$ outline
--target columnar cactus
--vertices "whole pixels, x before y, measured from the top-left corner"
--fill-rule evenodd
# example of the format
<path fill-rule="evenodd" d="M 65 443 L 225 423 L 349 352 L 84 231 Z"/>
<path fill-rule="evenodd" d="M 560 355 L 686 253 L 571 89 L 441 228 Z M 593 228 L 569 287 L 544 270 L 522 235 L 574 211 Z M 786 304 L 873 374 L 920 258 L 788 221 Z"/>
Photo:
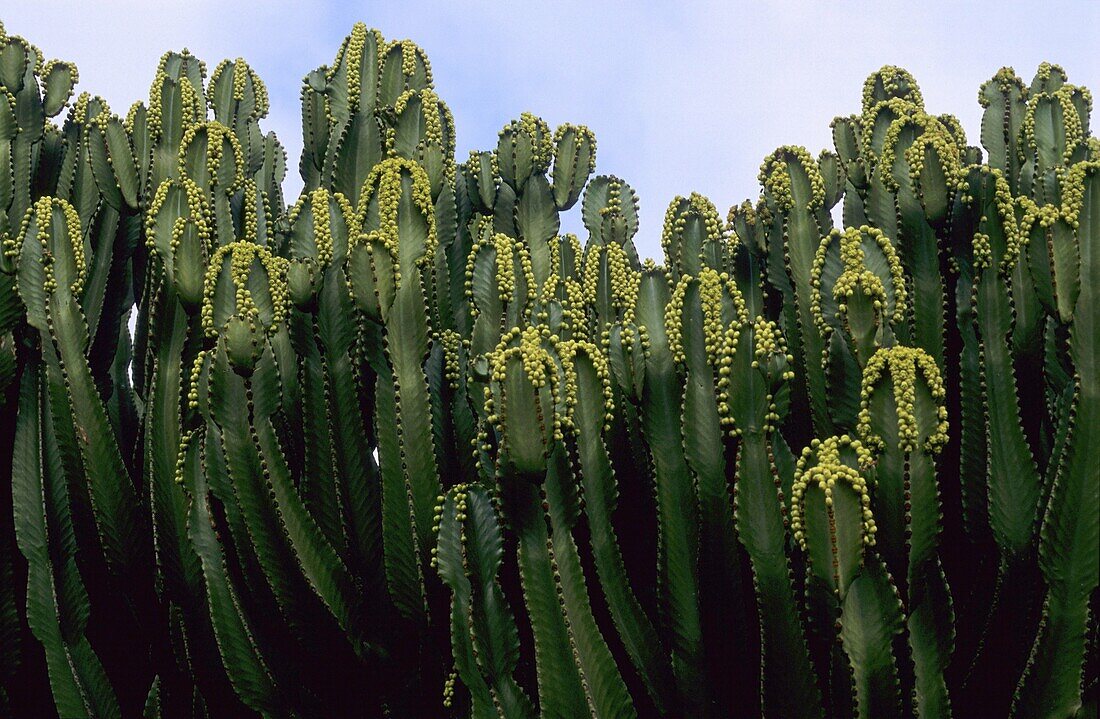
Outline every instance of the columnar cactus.
<path fill-rule="evenodd" d="M 77 70 L 0 28 L 0 404 L 15 420 L 0 428 L 0 461 L 11 464 L 11 491 L 0 495 L 0 715 L 39 715 L 45 694 L 67 716 L 854 716 L 1075 716 L 1094 711 L 1100 499 L 1093 447 L 1099 443 L 1100 144 L 1090 134 L 1091 95 L 1045 62 L 1029 86 L 1005 67 L 979 89 L 985 163 L 953 116 L 931 114 L 912 75 L 888 65 L 866 79 L 859 113 L 832 121 L 833 150 L 781 146 L 760 168 L 761 195 L 725 215 L 697 192 L 673 199 L 664 217 L 663 266 L 638 256 L 639 197 L 624 179 L 596 173 L 596 137 L 587 127 L 522 114 L 502 127 L 495 146 L 456 162 L 455 124 L 421 48 L 355 24 L 331 63 L 308 73 L 302 86 L 302 194 L 287 206 L 281 193 L 287 158 L 276 137 L 260 129 L 271 107 L 263 80 L 239 57 L 208 68 L 187 50 L 162 56 L 147 99 L 119 118 L 100 97 L 76 92 Z M 588 237 L 559 234 L 567 211 L 578 211 Z"/>

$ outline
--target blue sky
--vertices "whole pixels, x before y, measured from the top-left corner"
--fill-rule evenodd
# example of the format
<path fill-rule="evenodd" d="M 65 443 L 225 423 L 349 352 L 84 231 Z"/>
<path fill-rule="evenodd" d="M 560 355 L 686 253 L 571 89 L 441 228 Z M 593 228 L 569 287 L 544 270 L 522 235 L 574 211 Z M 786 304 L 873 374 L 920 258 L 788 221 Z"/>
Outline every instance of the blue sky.
<path fill-rule="evenodd" d="M 829 120 L 858 109 L 863 78 L 882 64 L 898 64 L 915 73 L 930 111 L 956 113 L 975 145 L 979 126 L 978 86 L 1003 65 L 1011 65 L 1028 81 L 1042 59 L 1062 63 L 1073 82 L 1100 90 L 1100 60 L 1095 33 L 1100 24 L 1099 2 L 973 2 L 930 0 L 860 2 L 783 0 L 748 2 L 520 2 L 516 0 L 427 2 L 207 1 L 170 2 L 7 0 L 0 15 L 9 32 L 24 35 L 50 56 L 76 61 L 82 88 L 103 95 L 119 113 L 146 96 L 158 57 L 165 49 L 187 47 L 213 65 L 225 57 L 243 56 L 258 70 L 269 88 L 272 110 L 265 127 L 276 131 L 291 155 L 288 197 L 301 187 L 295 171 L 300 150 L 299 90 L 301 78 L 313 67 L 330 62 L 341 39 L 357 19 L 381 30 L 387 38 L 410 38 L 425 48 L 432 62 L 437 90 L 455 114 L 459 158 L 472 149 L 492 149 L 500 126 L 526 109 L 541 115 L 553 126 L 564 121 L 588 124 L 598 136 L 598 172 L 618 174 L 639 190 L 642 216 L 638 244 L 643 254 L 658 257 L 663 212 L 674 195 L 698 191 L 712 198 L 723 214 L 730 205 L 758 195 L 756 171 L 763 157 L 780 144 L 802 144 L 815 153 L 830 144 Z M 563 223 L 566 230 L 581 231 L 577 207 Z"/>

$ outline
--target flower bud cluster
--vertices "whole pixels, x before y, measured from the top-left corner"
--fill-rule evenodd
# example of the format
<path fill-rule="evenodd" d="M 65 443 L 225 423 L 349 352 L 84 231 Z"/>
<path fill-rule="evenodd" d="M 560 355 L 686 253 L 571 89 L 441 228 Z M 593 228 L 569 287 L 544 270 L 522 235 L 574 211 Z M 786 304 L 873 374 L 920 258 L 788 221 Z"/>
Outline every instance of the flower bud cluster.
<path fill-rule="evenodd" d="M 804 552 L 807 548 L 804 519 L 806 510 L 805 504 L 807 491 L 815 488 L 823 492 L 827 509 L 831 515 L 837 484 L 847 484 L 858 497 L 861 505 L 862 541 L 865 546 L 874 546 L 877 527 L 870 507 L 871 499 L 867 482 L 863 474 L 872 464 L 872 454 L 856 439 L 843 435 L 820 440 L 814 439 L 809 447 L 805 448 L 797 463 L 792 490 L 790 523 L 793 536 Z M 856 466 L 847 465 L 840 455 L 845 448 L 855 454 Z"/>
<path fill-rule="evenodd" d="M 889 348 L 881 348 L 871 358 L 865 367 L 862 381 L 860 408 L 858 416 L 858 434 L 867 445 L 880 450 L 885 448 L 885 441 L 872 429 L 871 396 L 889 376 L 897 417 L 897 442 L 902 452 L 911 453 L 920 449 L 931 454 L 938 453 L 947 441 L 948 422 L 945 404 L 946 390 L 935 360 L 921 348 L 896 345 Z M 922 440 L 916 407 L 918 382 L 922 383 L 936 406 L 937 425 Z"/>

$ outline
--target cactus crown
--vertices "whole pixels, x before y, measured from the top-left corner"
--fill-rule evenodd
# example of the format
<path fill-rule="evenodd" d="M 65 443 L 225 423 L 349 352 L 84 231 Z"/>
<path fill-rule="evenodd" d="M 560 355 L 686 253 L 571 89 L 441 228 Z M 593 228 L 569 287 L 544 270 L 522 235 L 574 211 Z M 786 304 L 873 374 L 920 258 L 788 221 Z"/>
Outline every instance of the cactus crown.
<path fill-rule="evenodd" d="M 759 179 L 780 211 L 794 210 L 797 194 L 806 196 L 805 209 L 813 209 L 822 205 L 825 199 L 825 184 L 816 161 L 803 146 L 782 146 L 767 157 L 760 168 Z M 804 193 L 802 187 L 796 183 L 808 182 L 808 193 Z M 792 167 L 799 169 L 800 178 L 792 174 Z"/>
<path fill-rule="evenodd" d="M 815 439 L 803 451 L 796 465 L 794 481 L 792 487 L 790 520 L 792 535 L 804 552 L 807 548 L 804 524 L 806 494 L 808 490 L 817 489 L 823 492 L 826 506 L 831 510 L 833 503 L 833 493 L 837 484 L 848 484 L 858 497 L 862 508 L 863 543 L 867 546 L 874 546 L 877 529 L 872 513 L 870 492 L 864 474 L 873 464 L 872 453 L 856 439 L 845 435 L 830 437 L 824 440 Z"/>
<path fill-rule="evenodd" d="M 822 334 L 828 336 L 833 330 L 833 320 L 844 320 L 848 301 L 858 293 L 872 300 L 874 311 L 893 325 L 900 325 L 905 319 L 908 306 L 904 270 L 891 241 L 878 229 L 864 225 L 857 228 L 848 228 L 842 231 L 835 229 L 823 240 L 817 251 L 811 271 L 811 311 Z M 823 296 L 823 282 L 830 252 L 838 244 L 841 273 L 832 277 L 833 285 L 828 297 Z M 878 257 L 868 258 L 866 248 L 874 248 Z M 834 316 L 826 316 L 823 304 L 829 309 L 835 309 Z"/>
<path fill-rule="evenodd" d="M 873 430 L 870 403 L 871 396 L 887 379 L 892 389 L 897 421 L 897 435 L 900 448 L 905 452 L 914 452 L 919 449 L 931 453 L 937 453 L 947 441 L 947 411 L 944 403 L 946 392 L 939 369 L 931 356 L 922 349 L 898 345 L 893 347 L 879 349 L 871 358 L 865 368 L 862 380 L 858 432 L 863 441 L 873 448 L 885 448 L 884 440 Z M 935 421 L 928 426 L 928 414 L 917 412 L 918 392 L 926 395 L 935 409 Z"/>
<path fill-rule="evenodd" d="M 213 254 L 205 277 L 201 315 L 203 327 L 208 337 L 216 337 L 222 325 L 231 317 L 239 317 L 253 324 L 258 324 L 271 329 L 285 318 L 289 302 L 289 295 L 286 280 L 287 260 L 272 254 L 268 248 L 245 241 L 236 241 L 220 247 Z"/>

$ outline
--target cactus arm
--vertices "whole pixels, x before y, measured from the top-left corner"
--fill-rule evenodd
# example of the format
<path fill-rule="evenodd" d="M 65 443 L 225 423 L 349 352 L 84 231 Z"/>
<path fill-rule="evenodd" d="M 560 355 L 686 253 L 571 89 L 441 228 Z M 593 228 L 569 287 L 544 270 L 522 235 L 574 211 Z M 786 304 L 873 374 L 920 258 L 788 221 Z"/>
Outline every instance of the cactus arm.
<path fill-rule="evenodd" d="M 431 544 L 431 521 L 435 500 L 440 488 L 431 429 L 431 414 L 427 381 L 423 368 L 423 361 L 427 354 L 429 334 L 423 292 L 416 271 L 410 266 L 411 282 L 398 290 L 390 318 L 387 323 L 386 346 L 393 365 L 397 391 L 398 415 L 398 428 L 417 540 L 418 552 L 426 562 L 427 549 Z"/>
<path fill-rule="evenodd" d="M 200 559 L 210 619 L 224 667 L 235 691 L 249 707 L 266 715 L 281 716 L 289 713 L 289 708 L 282 702 L 264 658 L 249 627 L 238 597 L 232 585 L 220 544 L 215 533 L 207 476 L 218 470 L 205 459 L 206 446 L 205 432 L 216 431 L 212 426 L 203 426 L 180 447 L 183 480 L 191 496 L 186 529 L 195 553 Z"/>
<path fill-rule="evenodd" d="M 951 713 L 944 676 L 953 648 L 953 608 L 937 553 L 942 515 L 934 457 L 946 440 L 945 390 L 933 357 L 922 349 L 899 346 L 878 350 L 864 370 L 859 431 L 864 440 L 881 451 L 877 465 L 874 509 L 877 522 L 882 526 L 881 543 L 887 566 L 903 579 L 898 582 L 908 600 L 908 638 L 914 664 L 916 708 L 920 716 L 941 716 Z"/>
<path fill-rule="evenodd" d="M 385 560 L 385 571 L 391 597 L 399 610 L 407 617 L 423 619 L 425 608 L 423 581 L 419 571 L 415 542 L 415 530 L 410 509 L 410 499 L 400 462 L 401 455 L 394 381 L 387 368 L 379 372 L 375 394 L 375 429 L 377 433 L 382 497 L 382 540 Z"/>
<path fill-rule="evenodd" d="M 1080 293 L 1074 306 L 1070 340 L 1070 356 L 1075 371 L 1071 429 L 1065 443 L 1041 527 L 1039 548 L 1040 564 L 1048 584 L 1041 627 L 1013 704 L 1014 717 L 1069 715 L 1081 706 L 1084 662 L 1090 613 L 1090 600 L 1100 580 L 1100 483 L 1097 478 L 1095 449 L 1100 441 L 1100 172 L 1094 161 L 1073 167 L 1063 189 L 1066 219 L 1076 224 L 1080 253 Z"/>
<path fill-rule="evenodd" d="M 707 638 L 706 651 L 710 662 L 723 667 L 723 674 L 735 663 L 747 672 L 755 671 L 753 651 L 738 651 L 733 627 L 744 627 L 748 622 L 749 610 L 738 601 L 730 602 L 729 597 L 743 597 L 742 559 L 734 529 L 730 486 L 735 467 L 731 461 L 727 467 L 728 401 L 728 377 L 722 374 L 731 370 L 723 349 L 734 344 L 747 319 L 744 302 L 734 283 L 711 268 L 704 268 L 696 280 L 685 275 L 674 293 L 666 314 L 667 331 L 686 370 L 682 401 L 682 437 L 684 454 L 695 479 L 700 521 L 700 605 Z M 739 706 L 746 699 L 723 691 L 728 700 Z"/>
<path fill-rule="evenodd" d="M 498 579 L 504 551 L 503 538 L 496 513 L 486 490 L 479 486 L 460 486 L 448 493 L 440 529 L 441 537 L 452 536 L 457 532 L 465 548 L 465 556 L 459 556 L 456 545 L 446 542 L 441 545 L 440 568 L 445 577 L 465 570 L 472 589 L 472 607 L 467 621 L 477 662 L 491 690 L 494 704 L 501 719 L 516 717 L 534 717 L 536 713 L 530 701 L 513 676 L 520 653 L 519 636 Z"/>
<path fill-rule="evenodd" d="M 450 634 L 452 646 L 452 656 L 457 674 L 469 691 L 471 704 L 471 716 L 477 719 L 493 719 L 499 716 L 489 684 L 480 672 L 472 622 L 473 610 L 473 586 L 467 573 L 463 552 L 464 530 L 458 518 L 457 503 L 454 493 L 449 492 L 444 498 L 443 505 L 437 508 L 439 529 L 434 556 L 434 563 L 443 581 L 452 590 L 451 605 Z"/>
<path fill-rule="evenodd" d="M 331 390 L 326 381 L 327 357 L 321 351 L 317 322 L 311 313 L 295 312 L 289 320 L 292 345 L 297 356 L 300 412 L 303 436 L 300 443 L 301 465 L 300 491 L 303 501 L 323 533 L 335 547 L 340 547 L 344 540 L 337 481 L 334 459 L 333 436 L 338 430 L 330 421 L 327 399 Z"/>
<path fill-rule="evenodd" d="M 324 352 L 325 381 L 328 389 L 328 425 L 332 436 L 333 460 L 338 467 L 339 501 L 344 510 L 346 532 L 369 576 L 381 578 L 382 572 L 378 530 L 381 520 L 377 472 L 368 444 L 362 440 L 368 433 L 361 407 L 360 395 L 371 385 L 369 377 L 364 381 L 357 380 L 358 369 L 355 326 L 353 322 L 354 308 L 347 295 L 343 267 L 333 267 L 328 270 L 320 293 L 317 317 L 317 335 Z"/>
<path fill-rule="evenodd" d="M 374 116 L 355 113 L 345 126 L 340 127 L 331 141 L 333 146 L 325 169 L 326 185 L 330 183 L 333 191 L 341 193 L 350 198 L 356 197 L 373 169 L 384 157 L 382 129 Z"/>
<path fill-rule="evenodd" d="M 986 414 L 989 460 L 989 514 L 994 536 L 1003 552 L 1010 555 L 1018 555 L 1027 550 L 1033 538 L 1040 485 L 1037 469 L 1021 425 L 1017 386 L 1009 336 L 1012 326 L 1012 301 L 999 263 L 987 261 L 977 280 L 975 291 L 976 312 L 981 342 L 982 374 L 987 396 Z M 1009 234 L 1000 223 L 989 223 L 988 232 Z M 986 216 L 997 216 L 999 209 L 988 207 Z"/>
<path fill-rule="evenodd" d="M 852 668 L 860 719 L 902 716 L 897 668 L 892 653 L 893 638 L 902 632 L 903 623 L 901 602 L 882 561 L 872 555 L 866 559 L 863 570 L 849 587 L 842 608 L 840 637 Z"/>
<path fill-rule="evenodd" d="M 308 604 L 312 594 L 299 570 L 298 562 L 287 542 L 286 532 L 276 509 L 276 500 L 269 495 L 260 451 L 253 438 L 250 420 L 252 412 L 245 383 L 230 366 L 224 350 L 214 354 L 209 387 L 211 415 L 219 430 L 221 449 L 227 469 L 229 489 L 239 510 L 246 534 L 242 539 L 255 548 L 255 554 L 279 606 L 287 620 L 295 623 L 314 614 Z"/>
<path fill-rule="evenodd" d="M 139 205 L 139 177 L 129 136 L 119 118 L 105 111 L 90 122 L 88 145 L 94 175 L 106 202 L 116 209 L 129 208 L 136 209 Z"/>
<path fill-rule="evenodd" d="M 653 458 L 656 482 L 658 521 L 658 585 L 664 620 L 667 621 L 674 673 L 685 712 L 701 712 L 704 689 L 704 677 L 701 623 L 698 601 L 698 557 L 697 512 L 690 470 L 683 455 L 678 381 L 664 328 L 664 311 L 669 299 L 667 284 L 663 272 L 655 271 L 643 273 L 637 313 L 639 324 L 647 327 L 650 339 L 650 354 L 646 363 L 646 375 L 641 414 L 643 433 Z"/>
<path fill-rule="evenodd" d="M 560 576 L 558 584 L 567 631 L 590 709 L 594 717 L 638 717 L 630 695 L 592 612 L 578 548 L 570 527 L 576 521 L 578 510 L 575 480 L 571 471 L 565 450 L 563 446 L 551 456 L 544 492 L 548 500 L 551 535 L 550 541 L 555 564 Z"/>
<path fill-rule="evenodd" d="M 294 485 L 269 414 L 276 405 L 264 406 L 270 401 L 263 396 L 278 396 L 276 369 L 270 354 L 261 359 L 254 376 L 245 380 L 245 392 L 260 460 L 281 521 L 302 573 L 353 642 L 357 651 L 364 651 L 358 601 L 346 566 L 320 532 L 315 522 L 305 509 Z"/>
<path fill-rule="evenodd" d="M 760 172 L 760 180 L 777 211 L 780 236 L 771 238 L 769 242 L 780 245 L 786 274 L 790 284 L 788 299 L 793 317 L 786 331 L 797 364 L 796 373 L 807 397 L 816 434 L 832 435 L 824 371 L 821 360 L 824 344 L 813 317 L 811 272 L 816 254 L 822 238 L 831 227 L 821 225 L 825 196 L 825 184 L 816 162 L 803 147 L 782 147 L 765 159 Z M 769 279 L 775 273 L 769 271 Z"/>
<path fill-rule="evenodd" d="M 508 486 L 502 488 L 508 517 L 517 537 L 517 554 L 524 599 L 530 618 L 534 639 L 540 713 L 546 716 L 579 717 L 588 716 L 590 712 L 579 669 L 575 663 L 567 627 L 560 603 L 557 580 L 560 574 L 542 510 L 543 499 L 537 485 L 523 476 L 515 476 L 502 479 Z"/>
<path fill-rule="evenodd" d="M 776 429 L 779 418 L 789 404 L 790 356 L 775 324 L 758 317 L 739 332 L 736 345 L 725 350 L 732 353 L 729 395 L 732 416 L 741 439 L 737 449 L 734 494 L 734 520 L 737 534 L 750 559 L 760 624 L 762 701 L 765 717 L 822 716 L 821 692 L 813 679 L 812 667 L 793 585 L 793 579 L 786 549 L 788 543 L 784 483 L 777 460 L 784 451 Z"/>
<path fill-rule="evenodd" d="M 80 440 L 78 444 L 89 486 L 94 514 L 105 554 L 112 569 L 121 576 L 137 577 L 145 570 L 146 554 L 140 502 L 119 448 L 116 437 L 84 353 L 84 347 L 88 337 L 84 319 L 73 297 L 52 297 L 49 315 L 53 325 L 54 339 L 66 379 L 72 418 Z"/>
<path fill-rule="evenodd" d="M 531 256 L 531 260 L 536 281 L 541 284 L 550 275 L 550 261 L 549 240 L 557 235 L 560 228 L 560 221 L 550 186 L 545 176 L 540 174 L 530 177 L 524 187 L 515 205 L 515 223 L 521 240 L 526 244 Z"/>
<path fill-rule="evenodd" d="M 789 563 L 785 555 L 786 533 L 780 511 L 782 502 L 777 487 L 779 481 L 767 439 L 759 434 L 747 434 L 738 448 L 735 520 L 738 534 L 752 561 L 754 582 L 761 625 L 762 662 L 761 676 L 765 717 L 821 717 L 821 698 L 814 680 L 804 634 L 795 600 Z"/>
<path fill-rule="evenodd" d="M 148 474 L 151 509 L 156 530 L 154 539 L 159 571 L 168 577 L 169 586 L 173 592 L 181 590 L 191 599 L 202 592 L 202 578 L 197 556 L 189 543 L 186 526 L 187 497 L 177 482 L 176 465 L 180 443 L 181 412 L 180 403 L 184 385 L 184 349 L 191 331 L 197 334 L 198 327 L 189 326 L 188 319 L 173 295 L 165 293 L 170 304 L 166 310 L 158 313 L 155 333 L 164 338 L 153 351 L 157 354 L 150 383 L 148 404 L 145 416 L 145 469 Z"/>
<path fill-rule="evenodd" d="M 973 267 L 968 267 L 960 276 L 956 288 L 957 323 L 962 341 L 960 360 L 960 465 L 961 497 L 964 527 L 968 535 L 975 540 L 989 537 L 987 466 L 987 440 L 984 411 L 982 407 L 981 356 L 980 344 L 976 326 L 975 307 L 973 299 Z"/>
<path fill-rule="evenodd" d="M 631 588 L 611 518 L 619 493 L 612 465 L 601 435 L 605 421 L 606 406 L 596 371 L 590 362 L 580 360 L 577 364 L 578 402 L 574 415 L 581 472 L 580 477 L 585 497 L 585 510 L 591 530 L 591 545 L 597 572 L 615 627 L 659 712 L 665 710 L 674 703 L 674 687 L 671 667 L 662 651 L 656 630 Z"/>
<path fill-rule="evenodd" d="M 43 644 L 51 688 L 58 715 L 74 717 L 122 716 L 102 666 L 85 634 L 90 611 L 88 599 L 75 562 L 76 546 L 71 520 L 67 487 L 55 438 L 47 428 L 52 423 L 50 404 L 44 397 L 45 389 L 38 365 L 30 363 L 21 377 L 12 471 L 12 487 L 14 522 L 18 546 L 28 562 L 27 601 L 27 620 L 33 634 Z"/>

